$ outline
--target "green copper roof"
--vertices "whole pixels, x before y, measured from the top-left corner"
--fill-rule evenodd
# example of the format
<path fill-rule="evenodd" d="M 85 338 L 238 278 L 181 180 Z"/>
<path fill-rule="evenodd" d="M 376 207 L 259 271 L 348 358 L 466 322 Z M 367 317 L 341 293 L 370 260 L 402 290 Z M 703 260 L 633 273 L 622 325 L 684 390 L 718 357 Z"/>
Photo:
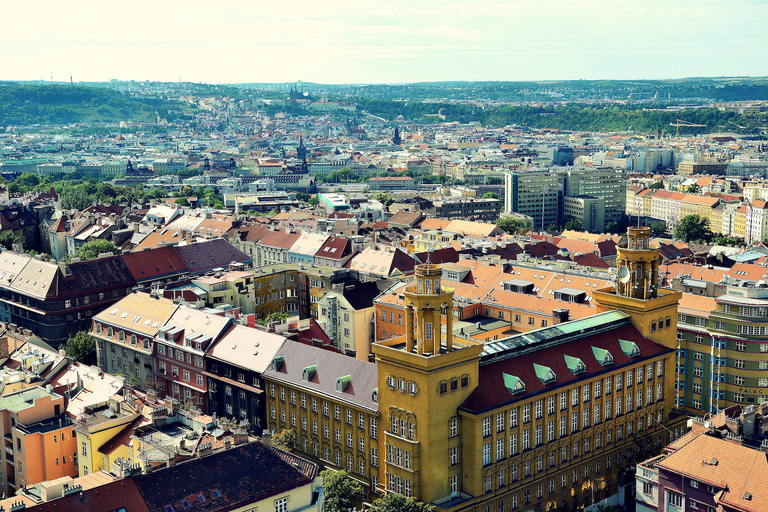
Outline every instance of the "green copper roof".
<path fill-rule="evenodd" d="M 631 341 L 619 339 L 619 343 L 622 349 L 628 357 L 633 357 L 639 355 L 640 353 L 639 349 L 635 343 Z"/>
<path fill-rule="evenodd" d="M 569 369 L 573 374 L 577 374 L 585 371 L 586 367 L 580 358 L 575 357 L 566 355 L 564 355 L 565 360 L 566 364 Z"/>
<path fill-rule="evenodd" d="M 613 363 L 613 358 L 611 354 L 608 350 L 592 346 L 591 348 L 596 359 L 602 366 L 606 366 Z"/>
<path fill-rule="evenodd" d="M 276 371 L 280 369 L 283 363 L 284 363 L 285 358 L 284 354 L 279 356 L 275 357 L 272 362 L 272 369 Z"/>
<path fill-rule="evenodd" d="M 511 394 L 514 394 L 525 390 L 525 385 L 519 377 L 503 373 L 503 377 L 505 386 Z"/>
<path fill-rule="evenodd" d="M 314 375 L 316 371 L 317 367 L 316 365 L 312 365 L 305 368 L 304 369 L 302 375 L 303 380 L 308 381 L 310 381 Z"/>
<path fill-rule="evenodd" d="M 556 380 L 556 376 L 554 372 L 549 367 L 541 365 L 534 363 L 534 367 L 537 377 L 545 384 L 552 382 Z"/>
<path fill-rule="evenodd" d="M 339 377 L 337 380 L 336 386 L 336 390 L 341 392 L 345 391 L 345 390 L 351 379 L 351 375 L 344 375 L 346 376 Z"/>

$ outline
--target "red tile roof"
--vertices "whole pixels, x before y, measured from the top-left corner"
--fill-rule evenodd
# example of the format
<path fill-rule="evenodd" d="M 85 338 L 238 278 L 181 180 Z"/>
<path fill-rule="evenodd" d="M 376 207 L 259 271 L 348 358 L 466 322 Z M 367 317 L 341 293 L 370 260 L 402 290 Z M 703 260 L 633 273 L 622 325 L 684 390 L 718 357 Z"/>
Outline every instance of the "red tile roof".
<path fill-rule="evenodd" d="M 569 341 L 565 344 L 556 344 L 537 350 L 532 350 L 518 356 L 487 364 L 481 364 L 478 385 L 460 408 L 477 414 L 554 389 L 558 389 L 596 374 L 615 370 L 622 367 L 656 357 L 672 350 L 642 336 L 640 332 L 630 324 L 625 324 L 609 331 L 591 335 Z M 556 383 L 544 384 L 535 374 L 534 363 L 543 364 L 551 368 L 557 377 Z M 504 374 L 512 375 L 522 379 L 525 385 L 525 392 L 512 395 L 506 387 L 504 381 Z M 564 355 L 580 358 L 586 368 L 586 373 L 574 375 L 566 364 Z M 597 360 L 592 350 L 592 346 L 609 351 L 613 358 L 613 364 L 603 367 Z M 640 356 L 631 358 L 623 351 L 619 343 L 619 339 L 635 342 L 640 350 Z"/>

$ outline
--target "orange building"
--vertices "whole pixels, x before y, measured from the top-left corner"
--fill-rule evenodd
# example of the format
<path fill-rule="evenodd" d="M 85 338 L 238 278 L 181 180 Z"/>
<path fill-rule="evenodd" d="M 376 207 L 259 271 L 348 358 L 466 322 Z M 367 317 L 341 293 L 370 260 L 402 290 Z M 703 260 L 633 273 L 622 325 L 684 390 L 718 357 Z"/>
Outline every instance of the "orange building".
<path fill-rule="evenodd" d="M 0 486 L 7 497 L 13 495 L 17 489 L 34 484 L 67 476 L 73 477 L 77 476 L 77 444 L 73 421 L 63 414 L 66 408 L 65 398 L 51 389 L 38 386 L 9 394 L 0 399 L 0 434 L 3 440 L 4 449 L 2 453 L 3 462 L 0 466 Z"/>

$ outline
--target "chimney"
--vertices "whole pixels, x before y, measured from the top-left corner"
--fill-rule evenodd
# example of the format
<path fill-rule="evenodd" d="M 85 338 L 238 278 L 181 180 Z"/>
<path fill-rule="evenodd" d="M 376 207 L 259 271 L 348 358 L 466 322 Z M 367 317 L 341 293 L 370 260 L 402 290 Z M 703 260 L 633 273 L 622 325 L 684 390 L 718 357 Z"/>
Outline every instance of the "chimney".
<path fill-rule="evenodd" d="M 563 308 L 558 308 L 552 311 L 553 321 L 553 325 L 555 325 L 569 321 L 570 317 L 570 310 Z"/>
<path fill-rule="evenodd" d="M 755 436 L 756 426 L 756 408 L 752 405 L 748 405 L 741 414 L 742 432 L 743 436 L 747 438 L 751 438 Z"/>

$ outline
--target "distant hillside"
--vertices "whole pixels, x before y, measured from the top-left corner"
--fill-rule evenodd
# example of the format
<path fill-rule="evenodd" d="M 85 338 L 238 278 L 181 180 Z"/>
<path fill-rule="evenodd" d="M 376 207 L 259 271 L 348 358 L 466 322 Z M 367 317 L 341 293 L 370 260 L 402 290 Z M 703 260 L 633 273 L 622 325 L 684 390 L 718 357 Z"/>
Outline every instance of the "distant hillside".
<path fill-rule="evenodd" d="M 189 118 L 193 107 L 178 102 L 129 96 L 108 88 L 74 85 L 24 85 L 16 83 L 5 82 L 0 84 L 0 127 L 12 125 L 85 123 L 92 122 L 114 123 L 122 121 L 146 122 L 156 120 L 156 111 L 163 118 L 171 122 L 181 119 Z"/>

